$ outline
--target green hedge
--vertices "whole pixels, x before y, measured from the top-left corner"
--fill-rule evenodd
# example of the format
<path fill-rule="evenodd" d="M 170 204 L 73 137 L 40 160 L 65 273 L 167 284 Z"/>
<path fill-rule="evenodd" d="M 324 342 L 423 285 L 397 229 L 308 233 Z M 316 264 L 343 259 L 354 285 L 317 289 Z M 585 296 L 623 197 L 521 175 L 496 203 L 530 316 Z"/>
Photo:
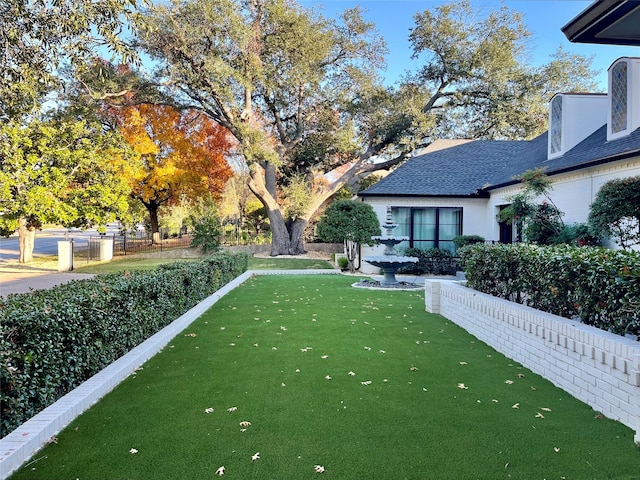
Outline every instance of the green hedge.
<path fill-rule="evenodd" d="M 442 249 L 434 248 L 425 250 L 416 248 L 406 248 L 403 252 L 404 256 L 418 257 L 418 262 L 398 270 L 398 273 L 405 274 L 410 274 L 421 275 L 425 274 L 444 275 L 454 275 L 459 267 L 458 262 L 458 258 L 454 257 L 450 251 Z"/>
<path fill-rule="evenodd" d="M 579 317 L 582 322 L 618 334 L 640 335 L 640 252 L 634 252 L 593 247 L 577 247 L 565 245 L 543 247 L 525 244 L 509 245 L 486 245 L 476 244 L 461 249 L 460 253 L 469 287 L 498 297 L 525 304 L 534 308 L 568 318 Z"/>
<path fill-rule="evenodd" d="M 91 280 L 78 280 L 46 290 L 20 295 L 9 295 L 7 299 L 0 299 L 0 402 L 2 406 L 1 438 L 120 357 L 245 271 L 248 265 L 248 255 L 219 253 L 197 262 L 180 262 L 161 266 L 157 270 L 103 275 Z"/>

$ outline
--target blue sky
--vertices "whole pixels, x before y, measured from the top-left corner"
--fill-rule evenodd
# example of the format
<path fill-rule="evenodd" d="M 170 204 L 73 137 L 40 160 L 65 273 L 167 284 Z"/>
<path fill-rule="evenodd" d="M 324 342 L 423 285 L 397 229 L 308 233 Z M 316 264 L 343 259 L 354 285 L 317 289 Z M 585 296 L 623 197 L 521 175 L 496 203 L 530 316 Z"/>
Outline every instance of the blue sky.
<path fill-rule="evenodd" d="M 640 56 L 640 47 L 630 47 L 606 45 L 574 44 L 568 41 L 560 29 L 591 4 L 593 0 L 506 0 L 502 3 L 498 0 L 471 0 L 472 6 L 483 12 L 499 9 L 502 4 L 523 14 L 523 21 L 532 34 L 530 41 L 529 64 L 540 65 L 548 62 L 551 55 L 561 46 L 566 51 L 594 57 L 593 68 L 600 71 L 596 80 L 603 90 L 606 90 L 606 69 L 618 58 L 624 56 Z M 365 19 L 374 23 L 387 44 L 389 50 L 385 79 L 388 84 L 393 84 L 404 71 L 414 69 L 417 65 L 410 59 L 411 53 L 408 37 L 410 28 L 414 26 L 413 17 L 414 13 L 432 9 L 445 1 L 433 0 L 298 0 L 300 4 L 306 7 L 322 7 L 321 11 L 324 16 L 331 18 L 348 8 L 359 5 L 366 11 L 364 15 Z"/>

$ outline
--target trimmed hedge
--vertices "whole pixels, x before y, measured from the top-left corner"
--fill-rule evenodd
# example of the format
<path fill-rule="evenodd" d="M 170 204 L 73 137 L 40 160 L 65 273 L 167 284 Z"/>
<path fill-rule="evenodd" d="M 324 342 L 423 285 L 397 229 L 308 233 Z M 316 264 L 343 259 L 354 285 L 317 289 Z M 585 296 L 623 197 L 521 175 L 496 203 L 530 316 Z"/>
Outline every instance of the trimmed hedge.
<path fill-rule="evenodd" d="M 78 280 L 46 290 L 26 294 L 10 295 L 0 302 L 0 399 L 2 414 L 0 437 L 4 436 L 167 325 L 204 299 L 248 269 L 248 255 L 219 253 L 197 262 L 180 262 L 164 265 L 153 271 L 141 271 L 102 275 L 90 280 Z"/>
<path fill-rule="evenodd" d="M 405 274 L 410 274 L 421 275 L 425 274 L 444 275 L 454 275 L 458 269 L 458 258 L 454 257 L 450 251 L 442 249 L 434 248 L 425 250 L 416 248 L 407 248 L 403 251 L 403 255 L 418 258 L 418 262 L 402 268 L 398 270 L 398 273 Z"/>
<path fill-rule="evenodd" d="M 477 244 L 463 248 L 460 252 L 468 286 L 485 293 L 527 305 L 537 309 L 568 318 L 579 317 L 582 322 L 617 334 L 640 335 L 640 252 L 634 252 L 593 247 L 577 247 L 565 245 L 551 246 L 539 246 L 526 244 L 506 245 L 485 245 Z"/>

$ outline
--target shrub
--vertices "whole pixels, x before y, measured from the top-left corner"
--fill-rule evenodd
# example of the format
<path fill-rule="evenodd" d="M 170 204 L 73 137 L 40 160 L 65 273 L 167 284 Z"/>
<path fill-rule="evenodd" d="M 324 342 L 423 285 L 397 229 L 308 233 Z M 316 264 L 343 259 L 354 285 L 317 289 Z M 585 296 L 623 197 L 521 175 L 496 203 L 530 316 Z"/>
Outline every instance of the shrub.
<path fill-rule="evenodd" d="M 599 238 L 593 236 L 587 224 L 581 223 L 574 223 L 576 224 L 565 225 L 560 232 L 551 239 L 551 244 L 564 244 L 578 246 L 596 246 L 600 244 Z"/>
<path fill-rule="evenodd" d="M 5 435 L 155 333 L 247 269 L 248 259 L 246 254 L 218 254 L 196 262 L 180 262 L 163 266 L 156 270 L 104 275 L 91 280 L 78 280 L 46 290 L 20 295 L 10 295 L 5 299 L 0 299 L 0 402 L 2 406 L 1 437 Z"/>
<path fill-rule="evenodd" d="M 616 251 L 595 247 L 577 247 L 565 245 L 542 247 L 531 245 L 518 244 L 514 245 L 472 245 L 460 250 L 468 286 L 488 294 L 525 304 L 531 307 L 568 318 L 579 317 L 582 322 L 618 334 L 640 335 L 640 252 Z"/>
<path fill-rule="evenodd" d="M 219 249 L 221 233 L 220 224 L 215 204 L 212 199 L 203 199 L 197 206 L 193 214 L 189 219 L 193 229 L 192 247 L 200 247 L 203 253 L 208 253 L 215 252 Z"/>
<path fill-rule="evenodd" d="M 404 255 L 419 258 L 418 262 L 398 270 L 398 273 L 421 275 L 423 274 L 446 275 L 454 275 L 458 267 L 458 260 L 452 255 L 450 251 L 436 248 L 426 250 L 414 248 L 408 248 L 404 250 Z"/>
<path fill-rule="evenodd" d="M 343 270 L 347 269 L 349 265 L 349 260 L 348 258 L 343 256 L 344 257 L 339 257 L 337 261 L 338 266 Z"/>
<path fill-rule="evenodd" d="M 591 230 L 595 236 L 608 236 L 623 248 L 628 249 L 640 244 L 640 176 L 621 179 L 612 180 L 604 184 L 598 192 L 591 207 L 588 222 Z"/>
<path fill-rule="evenodd" d="M 457 249 L 461 248 L 465 246 L 477 243 L 485 243 L 485 238 L 481 236 L 477 235 L 460 235 L 453 238 L 453 242 Z"/>

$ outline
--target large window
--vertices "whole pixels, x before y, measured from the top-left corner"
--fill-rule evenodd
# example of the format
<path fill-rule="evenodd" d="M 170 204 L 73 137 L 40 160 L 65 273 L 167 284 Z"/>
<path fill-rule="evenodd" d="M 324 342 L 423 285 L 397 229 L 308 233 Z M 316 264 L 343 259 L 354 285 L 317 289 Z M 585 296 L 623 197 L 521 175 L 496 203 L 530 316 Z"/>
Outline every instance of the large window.
<path fill-rule="evenodd" d="M 553 154 L 561 151 L 562 147 L 562 96 L 558 95 L 553 98 L 551 105 L 551 109 L 550 132 L 549 131 L 550 139 L 550 153 Z"/>
<path fill-rule="evenodd" d="M 627 62 L 620 62 L 614 66 L 612 70 L 611 91 L 611 132 L 616 133 L 621 132 L 627 129 L 627 103 L 628 99 L 627 90 Z"/>
<path fill-rule="evenodd" d="M 462 208 L 458 207 L 392 207 L 393 220 L 397 225 L 393 232 L 393 236 L 406 236 L 410 239 L 395 246 L 399 250 L 409 247 L 424 249 L 436 248 L 445 249 L 455 253 L 455 246 L 452 240 L 457 236 L 462 234 Z"/>

